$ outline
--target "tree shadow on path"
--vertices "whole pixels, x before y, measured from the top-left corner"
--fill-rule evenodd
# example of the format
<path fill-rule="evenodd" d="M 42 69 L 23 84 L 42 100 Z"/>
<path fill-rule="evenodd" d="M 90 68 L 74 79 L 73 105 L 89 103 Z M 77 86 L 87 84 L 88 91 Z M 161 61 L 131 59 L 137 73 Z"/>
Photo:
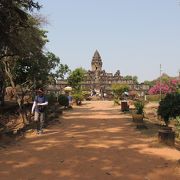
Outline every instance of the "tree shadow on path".
<path fill-rule="evenodd" d="M 119 112 L 118 108 L 111 107 L 111 103 L 98 104 L 90 103 L 86 106 L 75 108 L 72 111 L 66 112 L 61 120 L 61 124 L 50 126 L 48 130 L 41 136 L 29 136 L 16 145 L 11 146 L 6 149 L 0 150 L 0 176 L 2 180 L 7 179 L 39 180 L 40 179 L 70 179 L 95 180 L 118 179 L 126 180 L 130 179 L 134 180 L 139 179 L 163 179 L 170 179 L 175 180 L 180 178 L 179 170 L 179 166 L 177 163 L 178 158 L 180 158 L 180 152 L 174 149 L 158 146 L 154 148 L 152 140 L 145 137 L 139 132 L 134 129 L 130 117 Z"/>

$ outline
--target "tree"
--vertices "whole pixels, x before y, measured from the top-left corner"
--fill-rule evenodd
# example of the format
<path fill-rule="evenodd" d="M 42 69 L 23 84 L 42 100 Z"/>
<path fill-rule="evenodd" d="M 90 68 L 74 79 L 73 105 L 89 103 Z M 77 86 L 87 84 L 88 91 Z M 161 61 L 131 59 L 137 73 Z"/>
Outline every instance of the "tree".
<path fill-rule="evenodd" d="M 154 86 L 149 89 L 148 93 L 152 95 L 159 94 L 160 94 L 160 90 L 162 94 L 173 93 L 171 92 L 176 92 L 178 88 L 178 80 L 174 79 L 169 79 L 169 81 L 165 81 L 160 84 L 158 81 Z"/>
<path fill-rule="evenodd" d="M 124 79 L 128 81 L 131 80 L 135 81 L 134 82 L 134 83 L 138 83 L 138 77 L 136 76 L 127 75 L 123 77 L 125 78 Z"/>
<path fill-rule="evenodd" d="M 125 78 L 123 79 L 128 80 L 132 80 L 134 78 L 130 75 L 127 75 L 123 77 Z"/>
<path fill-rule="evenodd" d="M 70 72 L 70 70 L 67 64 L 60 64 L 56 72 L 58 77 L 59 77 L 64 80 L 66 74 Z"/>
<path fill-rule="evenodd" d="M 133 76 L 132 79 L 134 82 L 134 83 L 138 84 L 138 77 L 137 76 Z"/>
<path fill-rule="evenodd" d="M 144 80 L 146 81 L 142 82 L 146 85 L 149 85 L 151 88 L 154 84 L 153 81 Z"/>
<path fill-rule="evenodd" d="M 40 9 L 40 5 L 32 0 L 1 0 L 0 3 L 0 40 L 1 38 L 0 45 L 0 60 L 5 57 L 10 56 L 20 55 L 25 53 L 24 48 L 22 48 L 24 44 L 24 38 L 26 38 L 26 36 L 22 37 L 21 34 L 22 31 L 26 31 L 33 27 L 29 24 L 30 17 L 31 17 L 29 13 L 30 12 L 34 9 Z"/>
<path fill-rule="evenodd" d="M 15 62 L 18 57 L 23 58 L 32 56 L 32 54 L 36 53 L 41 50 L 45 43 L 44 38 L 46 33 L 39 29 L 40 23 L 28 13 L 35 9 L 39 9 L 40 5 L 32 0 L 1 0 L 0 3 L 0 40 L 1 38 L 0 45 L 0 65 L 2 69 L 3 77 L 8 77 L 10 82 L 12 86 L 15 86 L 11 72 L 12 67 L 14 67 Z M 43 39 L 40 34 L 44 35 Z"/>
<path fill-rule="evenodd" d="M 81 83 L 83 82 L 85 73 L 86 71 L 82 68 L 78 68 L 76 69 L 70 73 L 70 74 L 67 80 L 68 80 L 69 85 L 72 86 L 73 89 L 74 87 L 75 91 L 80 91 L 81 89 Z"/>
<path fill-rule="evenodd" d="M 12 74 L 14 79 L 15 84 L 19 84 L 20 85 L 24 83 L 25 81 L 28 86 L 27 88 L 30 89 L 30 87 L 35 89 L 40 86 L 42 87 L 45 86 L 50 83 L 55 82 L 55 79 L 57 75 L 55 71 L 52 70 L 56 69 L 59 65 L 60 61 L 60 59 L 50 52 L 46 52 L 48 53 L 37 54 L 34 56 L 30 58 L 22 59 L 18 59 L 15 64 L 12 70 Z"/>
<path fill-rule="evenodd" d="M 119 99 L 124 92 L 128 92 L 129 90 L 129 86 L 125 84 L 126 85 L 122 84 L 112 84 L 112 90 L 115 98 L 119 100 Z"/>
<path fill-rule="evenodd" d="M 19 68 L 20 71 L 27 71 L 28 66 L 27 65 L 33 58 L 37 58 L 37 56 L 43 56 L 43 54 L 42 50 L 44 46 L 47 41 L 45 31 L 39 28 L 41 23 L 36 18 L 29 15 L 28 18 L 27 22 L 28 24 L 28 28 L 23 28 L 19 29 L 17 37 L 13 36 L 12 40 L 16 40 L 16 44 L 18 48 L 22 49 L 21 53 L 19 55 L 13 56 L 9 56 L 7 53 L 3 58 L 2 57 L 0 62 L 3 69 L 3 71 L 8 79 L 12 87 L 15 89 L 16 83 L 15 78 L 17 81 L 16 75 L 13 70 L 16 69 L 18 65 L 23 64 L 27 66 L 24 66 L 24 69 Z M 16 92 L 18 103 L 21 110 L 21 99 Z M 7 45 L 6 52 L 13 52 Z M 21 79 L 25 79 L 25 77 L 21 75 Z M 35 61 L 32 61 L 32 65 L 33 63 Z"/>

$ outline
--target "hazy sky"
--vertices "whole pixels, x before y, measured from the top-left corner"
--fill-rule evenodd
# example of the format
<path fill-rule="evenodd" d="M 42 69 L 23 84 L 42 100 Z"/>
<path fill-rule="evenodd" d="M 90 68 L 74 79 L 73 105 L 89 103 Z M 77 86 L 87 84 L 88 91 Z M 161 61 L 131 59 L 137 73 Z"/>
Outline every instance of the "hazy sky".
<path fill-rule="evenodd" d="M 159 65 L 162 64 L 163 72 L 167 73 L 172 76 L 177 76 L 178 72 L 180 69 L 180 5 L 179 0 L 40 0 L 43 7 L 40 12 L 47 17 L 49 24 L 45 27 L 49 32 L 48 37 L 50 41 L 47 46 L 47 49 L 59 56 L 62 62 L 68 64 L 72 70 L 80 66 L 88 70 L 91 68 L 91 63 L 92 57 L 96 49 L 99 51 L 103 61 L 103 68 L 108 72 L 115 73 L 118 68 L 120 70 L 122 75 L 137 75 L 140 81 L 147 80 L 151 80 L 155 78 L 159 75 Z"/>

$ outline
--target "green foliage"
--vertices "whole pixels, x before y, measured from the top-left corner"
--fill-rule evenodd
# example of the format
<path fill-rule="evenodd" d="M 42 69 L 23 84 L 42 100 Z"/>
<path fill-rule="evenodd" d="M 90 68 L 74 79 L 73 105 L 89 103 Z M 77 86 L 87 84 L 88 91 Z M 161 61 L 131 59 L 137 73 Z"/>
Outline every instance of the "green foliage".
<path fill-rule="evenodd" d="M 133 76 L 132 79 L 134 82 L 134 83 L 138 84 L 138 77 L 137 76 Z"/>
<path fill-rule="evenodd" d="M 35 88 L 39 87 L 43 87 L 47 85 L 47 84 L 51 84 L 55 83 L 55 80 L 58 76 L 55 71 L 52 71 L 60 66 L 58 65 L 61 65 L 60 60 L 60 59 L 50 52 L 45 53 L 47 54 L 38 54 L 35 56 L 31 58 L 21 59 L 19 58 L 15 61 L 11 62 L 12 65 L 11 68 L 12 75 L 15 82 L 15 84 L 22 84 L 25 82 L 27 82 L 29 86 L 33 86 Z M 14 63 L 14 67 L 13 65 Z"/>
<path fill-rule="evenodd" d="M 163 73 L 161 77 L 161 80 L 162 84 L 167 84 L 170 80 L 171 79 L 167 74 Z M 152 82 L 152 86 L 153 86 L 158 83 L 160 82 L 160 77 L 152 81 L 149 82 Z"/>
<path fill-rule="evenodd" d="M 159 114 L 163 119 L 166 125 L 167 126 L 168 126 L 170 118 L 177 118 L 175 117 L 180 116 L 180 94 L 176 93 L 170 93 L 172 94 L 167 94 L 164 99 L 161 100 L 159 104 L 158 112 L 158 116 Z"/>
<path fill-rule="evenodd" d="M 58 96 L 58 103 L 62 106 L 68 106 L 69 104 L 69 103 L 68 99 L 66 95 L 61 94 L 61 95 Z"/>
<path fill-rule="evenodd" d="M 136 76 L 127 75 L 123 77 L 125 78 L 123 79 L 128 80 L 132 80 L 136 83 L 138 83 L 138 77 Z"/>
<path fill-rule="evenodd" d="M 58 67 L 56 72 L 59 78 L 60 77 L 62 79 L 64 79 L 66 74 L 70 72 L 70 70 L 67 64 L 60 64 L 59 67 Z"/>
<path fill-rule="evenodd" d="M 137 101 L 135 102 L 134 103 L 134 104 L 136 111 L 137 114 L 143 114 L 144 112 L 144 102 L 142 101 Z"/>
<path fill-rule="evenodd" d="M 51 105 L 55 104 L 57 102 L 57 98 L 55 94 L 51 92 L 50 94 L 47 94 L 48 104 Z"/>
<path fill-rule="evenodd" d="M 40 28 L 40 24 L 41 24 L 38 19 L 29 15 L 28 16 L 27 22 L 29 27 L 25 28 L 20 28 L 18 32 L 18 36 L 17 34 L 12 37 L 12 41 L 16 44 L 14 48 L 16 47 L 16 48 L 21 50 L 21 52 L 16 52 L 16 56 L 6 56 L 2 58 L 0 62 L 3 70 L 6 74 L 6 78 L 10 81 L 11 86 L 18 84 L 24 84 L 28 85 L 28 88 L 34 85 L 36 86 L 38 83 L 42 85 L 44 85 L 48 77 L 47 77 L 49 73 L 50 69 L 55 68 L 53 67 L 52 67 L 50 62 L 51 60 L 49 54 L 51 53 L 48 53 L 44 54 L 42 50 L 44 46 L 47 41 L 46 32 Z M 7 47 L 7 54 L 13 54 L 14 52 L 13 50 Z"/>
<path fill-rule="evenodd" d="M 127 75 L 123 77 L 125 78 L 123 79 L 128 80 L 132 80 L 134 78 L 130 75 Z"/>
<path fill-rule="evenodd" d="M 118 99 L 119 99 L 121 95 L 125 92 L 128 92 L 129 90 L 129 86 L 125 84 L 112 84 L 112 90 L 115 98 Z"/>
<path fill-rule="evenodd" d="M 176 119 L 175 128 L 176 126 L 176 133 L 179 138 L 180 136 L 180 116 L 177 116 Z"/>
<path fill-rule="evenodd" d="M 180 94 L 180 88 L 178 88 L 177 91 L 178 94 Z"/>
<path fill-rule="evenodd" d="M 76 102 L 78 100 L 81 101 L 84 99 L 83 93 L 81 92 L 77 92 L 72 95 L 73 99 L 75 99 Z"/>
<path fill-rule="evenodd" d="M 90 97 L 91 93 L 90 91 L 82 91 L 82 94 L 85 99 L 89 97 Z"/>
<path fill-rule="evenodd" d="M 143 82 L 145 85 L 149 85 L 151 87 L 155 85 L 153 81 L 149 81 L 147 80 Z"/>
<path fill-rule="evenodd" d="M 68 78 L 68 82 L 71 87 L 75 89 L 75 91 L 80 91 L 81 87 L 81 84 L 84 79 L 84 76 L 86 71 L 82 68 L 78 68 L 76 69 L 70 73 L 69 77 Z"/>
<path fill-rule="evenodd" d="M 152 101 L 159 102 L 160 100 L 160 95 L 158 94 L 156 95 L 146 95 L 147 101 L 154 102 Z M 166 96 L 162 94 L 161 97 L 162 98 L 164 98 Z"/>
<path fill-rule="evenodd" d="M 161 80 L 163 84 L 168 84 L 169 80 L 170 82 L 170 78 L 167 74 L 163 74 L 161 77 Z"/>
<path fill-rule="evenodd" d="M 33 35 L 37 36 L 35 35 L 37 34 L 31 34 L 29 33 L 32 29 L 37 27 L 31 25 L 30 21 L 32 16 L 31 16 L 29 12 L 30 12 L 34 9 L 40 9 L 40 7 L 38 3 L 36 3 L 32 0 L 2 0 L 0 2 L 0 40 L 1 38 L 0 45 L 0 59 L 7 56 L 11 56 L 23 54 L 26 52 L 27 54 L 26 47 L 30 44 L 26 44 L 26 46 L 23 45 L 25 45 L 24 40 L 28 38 L 29 39 L 33 38 Z M 38 38 L 37 41 L 38 43 Z"/>

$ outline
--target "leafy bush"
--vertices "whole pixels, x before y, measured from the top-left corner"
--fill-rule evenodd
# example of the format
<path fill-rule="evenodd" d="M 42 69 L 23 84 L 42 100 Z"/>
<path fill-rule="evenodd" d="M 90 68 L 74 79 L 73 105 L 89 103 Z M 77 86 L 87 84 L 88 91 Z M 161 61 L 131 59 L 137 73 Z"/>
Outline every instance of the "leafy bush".
<path fill-rule="evenodd" d="M 170 79 L 166 81 L 161 83 L 161 85 L 159 82 L 155 85 L 149 89 L 148 93 L 152 95 L 155 94 L 160 94 L 160 90 L 162 94 L 172 93 L 177 91 L 178 87 L 179 81 L 175 79 Z"/>
<path fill-rule="evenodd" d="M 167 94 L 165 98 L 160 101 L 158 111 L 158 115 L 160 115 L 163 119 L 166 125 L 167 127 L 169 123 L 169 119 L 172 118 L 177 118 L 175 117 L 180 116 L 180 94 L 178 93 L 170 93 L 172 94 Z"/>
<path fill-rule="evenodd" d="M 180 95 L 180 88 L 178 88 L 177 90 L 177 94 L 178 92 Z"/>
<path fill-rule="evenodd" d="M 63 106 L 68 106 L 69 105 L 69 101 L 66 95 L 65 95 L 62 94 L 58 96 L 58 103 Z"/>
<path fill-rule="evenodd" d="M 129 90 L 129 86 L 126 84 L 112 84 L 111 90 L 112 90 L 114 98 L 114 100 L 115 104 L 118 100 L 119 101 L 120 98 L 124 92 L 128 92 Z"/>
<path fill-rule="evenodd" d="M 120 97 L 124 92 L 128 92 L 129 90 L 129 86 L 125 84 L 113 84 L 112 86 L 112 90 L 115 98 L 120 98 Z"/>
<path fill-rule="evenodd" d="M 142 101 L 137 101 L 135 102 L 134 103 L 134 104 L 136 111 L 137 114 L 143 114 L 144 110 L 144 102 Z"/>
<path fill-rule="evenodd" d="M 73 99 L 74 97 L 75 101 L 79 101 L 77 100 L 81 101 L 85 98 L 84 97 L 82 93 L 80 92 L 75 93 L 73 95 Z"/>
<path fill-rule="evenodd" d="M 177 117 L 176 118 L 176 125 L 175 123 L 177 137 L 180 137 L 180 116 L 179 116 Z"/>
<path fill-rule="evenodd" d="M 53 93 L 49 93 L 51 94 L 47 94 L 48 104 L 51 104 L 49 105 L 56 103 L 57 101 L 56 95 Z"/>
<path fill-rule="evenodd" d="M 159 103 L 160 99 L 160 95 L 158 94 L 156 95 L 147 95 L 146 97 L 148 102 L 149 101 L 158 101 Z M 164 98 L 166 96 L 162 94 L 161 98 Z"/>
<path fill-rule="evenodd" d="M 85 99 L 89 98 L 91 94 L 91 92 L 87 91 L 82 91 L 82 94 Z"/>

